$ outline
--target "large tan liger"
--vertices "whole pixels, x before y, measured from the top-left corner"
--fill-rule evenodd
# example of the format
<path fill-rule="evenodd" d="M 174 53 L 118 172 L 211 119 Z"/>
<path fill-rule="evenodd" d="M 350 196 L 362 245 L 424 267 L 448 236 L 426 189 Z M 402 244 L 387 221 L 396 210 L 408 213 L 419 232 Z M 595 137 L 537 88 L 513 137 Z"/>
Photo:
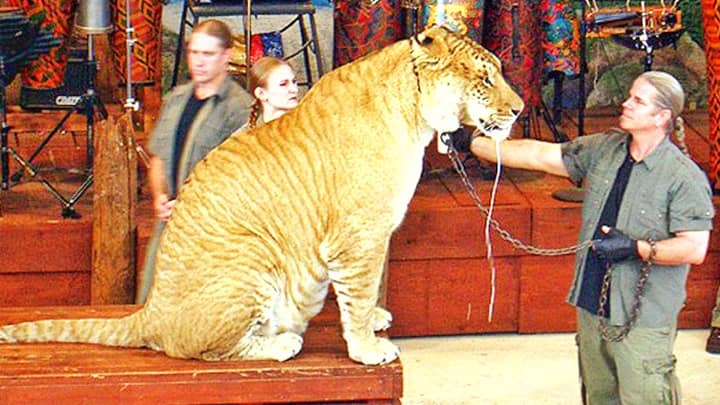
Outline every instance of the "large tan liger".
<path fill-rule="evenodd" d="M 0 327 L 0 342 L 70 341 L 132 347 L 149 347 L 175 357 L 214 360 L 257 359 L 287 360 L 301 351 L 302 337 L 310 319 L 321 310 L 330 283 L 336 292 L 350 358 L 368 365 L 394 361 L 399 351 L 389 340 L 375 337 L 374 331 L 389 327 L 392 315 L 376 305 L 383 264 L 391 233 L 401 223 L 420 176 L 424 151 L 436 132 L 454 131 L 462 123 L 476 126 L 489 135 L 504 139 L 524 103 L 505 83 L 498 59 L 483 48 L 442 28 L 432 28 L 412 39 L 402 41 L 325 75 L 307 94 L 298 107 L 281 118 L 249 132 L 235 134 L 200 162 L 182 189 L 159 249 L 154 285 L 145 308 L 122 319 L 55 320 L 24 323 Z"/>

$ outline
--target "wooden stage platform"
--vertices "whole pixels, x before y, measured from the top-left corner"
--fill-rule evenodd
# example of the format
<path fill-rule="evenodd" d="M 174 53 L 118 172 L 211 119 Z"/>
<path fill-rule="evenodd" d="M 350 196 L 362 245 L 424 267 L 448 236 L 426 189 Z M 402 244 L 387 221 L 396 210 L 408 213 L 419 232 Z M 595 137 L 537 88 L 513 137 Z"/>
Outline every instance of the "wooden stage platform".
<path fill-rule="evenodd" d="M 495 232 L 490 233 L 496 272 L 496 295 L 492 320 L 488 321 L 491 285 L 491 276 L 484 238 L 485 218 L 474 204 L 445 156 L 438 155 L 433 144 L 428 149 L 426 170 L 403 224 L 392 239 L 387 302 L 396 319 L 389 333 L 393 336 L 412 336 L 499 332 L 557 332 L 574 330 L 574 310 L 564 302 L 572 274 L 573 255 L 554 257 L 534 256 L 514 248 Z M 91 268 L 92 189 L 75 205 L 82 218 L 66 219 L 60 215 L 61 207 L 40 184 L 26 176 L 20 184 L 0 193 L 0 307 L 86 305 L 90 303 Z M 580 220 L 580 204 L 560 201 L 552 197 L 552 191 L 571 186 L 568 180 L 553 176 L 504 168 L 495 203 L 493 218 L 517 238 L 534 246 L 554 248 L 575 244 Z M 60 170 L 84 167 L 84 118 L 76 114 L 36 160 L 40 166 L 57 169 L 55 185 L 64 193 L 72 194 L 84 176 Z M 717 287 L 720 282 L 720 232 L 714 231 L 708 259 L 690 273 L 687 304 L 681 315 L 681 328 L 707 327 Z M 14 127 L 10 142 L 24 157 L 31 152 L 61 113 L 32 113 L 11 111 L 8 120 Z M 706 169 L 708 160 L 707 113 L 700 111 L 686 113 L 688 145 L 695 160 Z M 153 220 L 147 193 L 144 186 L 137 209 L 138 228 L 137 259 L 140 267 Z M 469 171 L 484 205 L 489 203 L 492 182 L 481 175 L 495 166 L 481 165 L 471 161 Z M 616 113 L 588 115 L 585 124 L 587 134 L 614 125 Z M 565 117 L 563 129 L 571 137 L 577 132 L 571 117 Z M 139 133 L 139 142 L 145 142 L 144 133 Z M 720 221 L 716 215 L 715 228 L 720 228 Z M 551 139 L 544 130 L 540 138 Z"/>
<path fill-rule="evenodd" d="M 347 356 L 344 342 L 341 338 L 337 310 L 329 306 L 313 320 L 305 336 L 303 351 L 294 359 L 281 363 L 273 361 L 211 362 L 192 360 L 172 359 L 160 353 L 145 349 L 115 348 L 89 344 L 52 343 L 40 344 L 0 344 L 0 403 L 5 404 L 134 404 L 199 403 L 268 404 L 273 403 L 396 404 L 402 393 L 402 367 L 399 361 L 380 366 L 365 366 L 351 361 Z M 92 306 L 25 308 L 0 308 L 0 325 L 28 320 L 72 317 L 119 317 L 137 310 L 137 306 Z"/>

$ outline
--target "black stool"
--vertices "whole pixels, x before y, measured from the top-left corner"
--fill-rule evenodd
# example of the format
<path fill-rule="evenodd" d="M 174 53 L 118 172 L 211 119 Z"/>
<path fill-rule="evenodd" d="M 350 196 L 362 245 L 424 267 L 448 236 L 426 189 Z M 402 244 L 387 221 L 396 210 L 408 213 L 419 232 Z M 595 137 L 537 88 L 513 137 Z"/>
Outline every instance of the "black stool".
<path fill-rule="evenodd" d="M 301 44 L 299 49 L 284 58 L 288 60 L 302 53 L 303 55 L 306 81 L 297 84 L 310 87 L 314 81 L 310 64 L 310 53 L 314 53 L 315 63 L 315 70 L 318 78 L 324 74 L 316 25 L 314 17 L 315 7 L 310 0 L 214 0 L 210 2 L 202 2 L 198 0 L 183 0 L 178 39 L 173 69 L 172 86 L 177 85 L 177 78 L 185 40 L 186 26 L 193 27 L 201 17 L 221 17 L 242 16 L 246 46 L 246 62 L 250 60 L 251 17 L 265 15 L 283 15 L 296 16 L 286 25 L 277 31 L 281 34 L 295 24 L 299 25 Z M 309 36 L 305 20 L 306 15 L 309 22 L 311 31 Z M 249 73 L 249 66 L 246 70 L 246 84 Z"/>

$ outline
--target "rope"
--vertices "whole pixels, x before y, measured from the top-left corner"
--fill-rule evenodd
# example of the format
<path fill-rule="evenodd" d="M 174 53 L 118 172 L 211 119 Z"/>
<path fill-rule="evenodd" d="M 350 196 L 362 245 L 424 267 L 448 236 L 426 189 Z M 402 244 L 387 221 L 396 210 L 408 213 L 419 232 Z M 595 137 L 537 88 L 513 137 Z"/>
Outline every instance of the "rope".
<path fill-rule="evenodd" d="M 492 317 L 494 306 L 496 291 L 496 270 L 492 248 L 490 233 L 491 228 L 497 231 L 500 235 L 502 239 L 510 243 L 514 248 L 519 249 L 534 255 L 551 256 L 559 256 L 574 253 L 583 249 L 590 247 L 592 243 L 590 240 L 578 244 L 563 248 L 540 248 L 526 243 L 514 237 L 500 226 L 499 222 L 492 218 L 497 189 L 498 188 L 502 165 L 500 141 L 495 138 L 495 142 L 497 161 L 497 168 L 492 190 L 489 208 L 486 208 L 482 203 L 455 149 L 451 147 L 448 153 L 450 159 L 456 172 L 460 175 L 461 179 L 472 199 L 486 219 L 484 232 L 487 254 L 487 258 L 491 271 L 491 293 L 488 311 L 488 322 L 492 322 Z"/>
<path fill-rule="evenodd" d="M 492 317 L 494 306 L 496 291 L 496 269 L 494 259 L 492 252 L 492 245 L 490 231 L 491 220 L 498 186 L 501 175 L 501 164 L 500 141 L 495 138 L 496 156 L 498 156 L 496 167 L 496 173 L 492 189 L 489 209 L 486 217 L 484 233 L 485 237 L 487 257 L 491 270 L 491 293 L 488 312 L 488 322 L 492 322 Z"/>

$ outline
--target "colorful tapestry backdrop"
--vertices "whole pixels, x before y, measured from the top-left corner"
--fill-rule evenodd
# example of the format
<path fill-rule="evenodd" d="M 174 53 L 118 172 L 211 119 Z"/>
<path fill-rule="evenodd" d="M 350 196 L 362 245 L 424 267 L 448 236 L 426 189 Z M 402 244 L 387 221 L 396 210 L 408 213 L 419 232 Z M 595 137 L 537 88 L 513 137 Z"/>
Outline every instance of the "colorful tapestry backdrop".
<path fill-rule="evenodd" d="M 400 7 L 401 0 L 340 0 L 334 2 L 334 33 L 333 66 L 338 67 L 401 39 L 403 34 Z"/>
<path fill-rule="evenodd" d="M 573 8 L 568 0 L 542 0 L 540 4 L 540 20 L 543 33 L 541 43 L 544 54 L 545 72 L 557 71 L 569 76 L 573 76 L 579 73 L 579 58 L 580 36 L 579 23 Z"/>
<path fill-rule="evenodd" d="M 708 175 L 714 187 L 715 191 L 720 191 L 720 87 L 720 0 L 701 0 L 702 7 L 704 31 L 705 52 L 707 64 L 709 129 L 710 150 Z"/>
<path fill-rule="evenodd" d="M 160 80 L 159 60 L 161 49 L 162 10 L 163 4 L 158 0 L 130 0 L 130 20 L 134 33 L 135 40 L 132 52 L 131 79 L 133 84 L 149 84 Z M 114 28 L 111 38 L 111 43 L 113 66 L 120 83 L 126 83 L 126 23 L 127 19 L 126 0 L 112 0 L 111 5 L 111 10 Z"/>
<path fill-rule="evenodd" d="M 39 89 L 48 89 L 60 87 L 63 83 L 64 76 L 68 58 L 67 45 L 72 29 L 74 11 L 76 6 L 74 0 L 8 0 L 8 6 L 22 9 L 29 19 L 48 31 L 59 40 L 61 45 L 40 56 L 23 69 L 21 76 L 23 86 Z"/>
<path fill-rule="evenodd" d="M 500 0 L 424 0 L 418 17 L 420 28 L 435 24 L 444 25 L 457 32 L 465 33 L 498 55 L 503 62 L 507 78 L 529 106 L 539 106 L 541 97 L 541 82 L 544 72 L 558 71 L 571 76 L 579 74 L 579 23 L 569 2 L 561 0 L 529 0 L 520 2 Z M 334 66 L 337 67 L 393 42 L 402 37 L 399 7 L 401 2 L 396 0 L 350 0 L 335 2 L 334 16 L 335 32 L 334 55 Z"/>

